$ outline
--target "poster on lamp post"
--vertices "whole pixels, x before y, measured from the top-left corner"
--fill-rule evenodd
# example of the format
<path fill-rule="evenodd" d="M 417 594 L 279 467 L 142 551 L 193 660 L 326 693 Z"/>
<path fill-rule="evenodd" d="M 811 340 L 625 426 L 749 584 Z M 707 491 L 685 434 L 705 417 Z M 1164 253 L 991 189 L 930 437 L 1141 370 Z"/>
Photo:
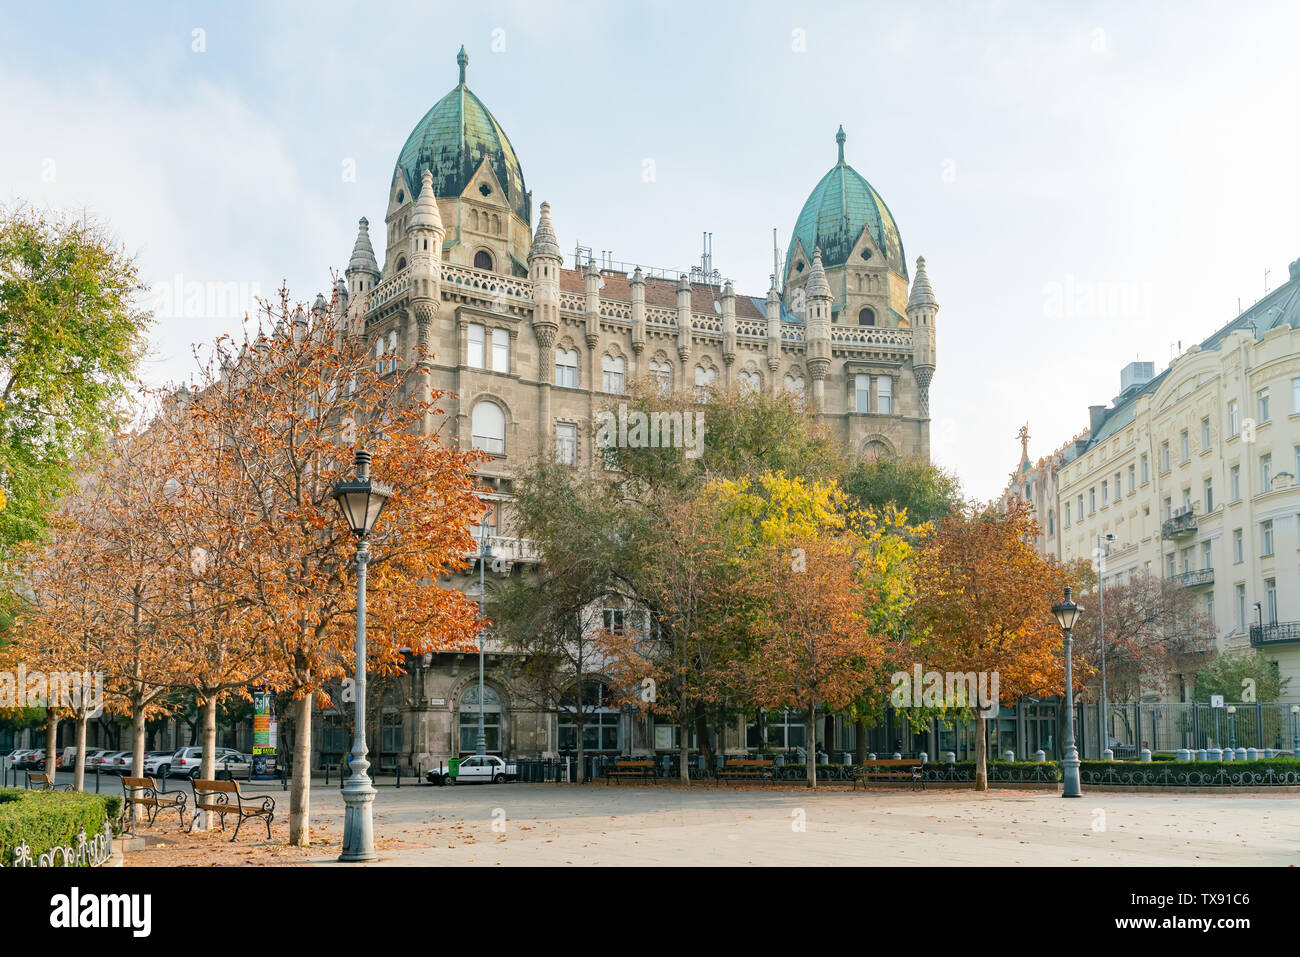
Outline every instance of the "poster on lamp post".
<path fill-rule="evenodd" d="M 270 779 L 275 778 L 277 750 L 277 722 L 274 707 L 274 696 L 262 687 L 254 693 L 254 724 L 252 764 L 250 775 L 251 779 Z"/>

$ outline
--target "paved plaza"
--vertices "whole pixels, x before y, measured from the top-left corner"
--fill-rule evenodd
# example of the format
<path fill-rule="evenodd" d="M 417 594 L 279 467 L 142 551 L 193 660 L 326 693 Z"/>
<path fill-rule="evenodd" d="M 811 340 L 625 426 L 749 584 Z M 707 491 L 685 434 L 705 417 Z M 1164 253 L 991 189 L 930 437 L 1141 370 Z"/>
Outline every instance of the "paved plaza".
<path fill-rule="evenodd" d="M 750 789 L 505 784 L 440 788 L 381 788 L 375 804 L 376 835 L 382 864 L 391 865 L 838 865 L 1300 865 L 1300 795 L 1178 795 L 1099 792 L 1069 801 L 1050 791 L 996 790 L 983 794 L 962 790 L 848 792 L 844 790 Z M 314 790 L 314 816 L 331 832 L 341 826 L 342 804 L 337 789 Z M 314 854 L 312 862 L 334 863 Z"/>

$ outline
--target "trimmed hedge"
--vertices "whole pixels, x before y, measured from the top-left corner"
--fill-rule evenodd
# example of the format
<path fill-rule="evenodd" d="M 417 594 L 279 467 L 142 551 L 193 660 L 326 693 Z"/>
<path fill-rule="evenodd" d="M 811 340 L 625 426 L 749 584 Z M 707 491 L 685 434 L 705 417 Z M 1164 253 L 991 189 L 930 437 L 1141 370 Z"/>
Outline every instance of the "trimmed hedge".
<path fill-rule="evenodd" d="M 0 789 L 0 866 L 11 866 L 14 861 L 14 852 L 22 841 L 26 841 L 33 859 L 57 846 L 77 847 L 77 835 L 84 830 L 89 839 L 102 832 L 105 816 L 114 825 L 121 810 L 121 797 L 71 792 L 50 792 L 19 789 Z"/>
<path fill-rule="evenodd" d="M 1300 760 L 1290 757 L 1258 760 L 1139 763 L 1129 762 L 1081 761 L 1081 779 L 1084 784 L 1110 784 L 1156 786 L 1300 786 Z"/>

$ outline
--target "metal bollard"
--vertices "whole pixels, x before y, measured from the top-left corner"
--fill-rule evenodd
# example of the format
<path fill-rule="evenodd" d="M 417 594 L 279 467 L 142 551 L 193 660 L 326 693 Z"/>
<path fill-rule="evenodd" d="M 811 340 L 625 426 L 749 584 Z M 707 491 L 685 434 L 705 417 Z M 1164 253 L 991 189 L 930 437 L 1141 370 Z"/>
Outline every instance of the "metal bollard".
<path fill-rule="evenodd" d="M 956 762 L 956 757 L 955 752 L 949 750 L 946 754 L 946 758 L 947 762 L 951 764 Z"/>
<path fill-rule="evenodd" d="M 1144 763 L 1152 763 L 1152 754 L 1149 749 L 1143 748 L 1141 752 L 1140 760 Z"/>
<path fill-rule="evenodd" d="M 396 782 L 395 786 L 398 790 L 401 786 L 401 766 L 399 761 L 396 767 Z"/>
<path fill-rule="evenodd" d="M 95 786 L 96 794 L 100 794 L 100 767 L 97 762 L 95 769 Z"/>
<path fill-rule="evenodd" d="M 1008 762 L 1015 762 L 1015 754 L 1013 750 L 1008 749 L 1004 753 L 1004 760 Z"/>

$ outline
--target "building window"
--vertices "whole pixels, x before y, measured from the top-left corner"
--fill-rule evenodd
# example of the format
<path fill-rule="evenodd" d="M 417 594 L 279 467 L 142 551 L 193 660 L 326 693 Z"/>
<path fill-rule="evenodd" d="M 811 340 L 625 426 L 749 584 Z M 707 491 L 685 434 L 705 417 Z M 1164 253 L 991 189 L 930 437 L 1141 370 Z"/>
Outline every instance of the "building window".
<path fill-rule="evenodd" d="M 1239 528 L 1233 530 L 1232 536 L 1233 544 L 1233 558 L 1234 564 L 1241 564 L 1244 560 L 1244 543 L 1243 530 Z"/>
<path fill-rule="evenodd" d="M 892 378 L 888 376 L 876 376 L 876 382 L 877 414 L 892 414 Z"/>
<path fill-rule="evenodd" d="M 1172 500 L 1170 497 L 1166 497 L 1163 502 L 1164 510 L 1164 519 L 1169 520 L 1172 516 Z"/>
<path fill-rule="evenodd" d="M 493 329 L 492 334 L 492 370 L 500 373 L 509 373 L 509 332 L 504 329 Z"/>
<path fill-rule="evenodd" d="M 1293 414 L 1300 414 L 1300 378 L 1294 378 L 1291 380 L 1292 388 L 1292 399 L 1293 397 L 1292 410 Z"/>
<path fill-rule="evenodd" d="M 854 378 L 855 384 L 855 411 L 859 413 L 870 413 L 870 376 L 866 374 L 856 374 Z"/>
<path fill-rule="evenodd" d="M 862 309 L 859 313 L 858 320 L 860 326 L 874 326 L 876 323 L 876 317 L 874 312 L 870 307 Z"/>
<path fill-rule="evenodd" d="M 500 455 L 505 454 L 505 415 L 500 406 L 490 401 L 483 400 L 474 405 L 471 420 L 472 443 L 474 448 L 491 454 Z"/>
<path fill-rule="evenodd" d="M 1278 623 L 1277 594 L 1276 579 L 1270 578 L 1265 580 L 1265 611 L 1267 624 L 1274 625 Z"/>
<path fill-rule="evenodd" d="M 565 350 L 558 347 L 555 352 L 555 384 L 562 387 L 577 388 L 579 380 L 578 371 L 578 355 L 577 350 Z"/>
<path fill-rule="evenodd" d="M 577 454 L 578 432 L 577 425 L 569 423 L 556 423 L 556 459 L 564 465 L 577 466 Z"/>
<path fill-rule="evenodd" d="M 1236 613 L 1237 619 L 1236 628 L 1238 632 L 1244 632 L 1246 627 L 1246 597 L 1244 584 L 1237 584 L 1235 587 L 1236 605 Z"/>
<path fill-rule="evenodd" d="M 1206 478 L 1203 483 L 1204 501 L 1205 513 L 1213 512 L 1214 504 L 1212 479 Z"/>
<path fill-rule="evenodd" d="M 485 326 L 478 324 L 470 324 L 467 328 L 467 353 L 466 362 L 470 367 L 480 369 L 485 368 Z"/>
<path fill-rule="evenodd" d="M 605 355 L 602 360 L 603 384 L 603 391 L 607 393 L 620 394 L 624 391 L 625 360 L 621 357 Z"/>
<path fill-rule="evenodd" d="M 474 267 L 478 269 L 489 271 L 493 271 L 493 259 L 490 253 L 484 250 L 481 250 L 475 253 L 474 262 Z"/>
<path fill-rule="evenodd" d="M 1206 541 L 1201 543 L 1202 561 L 1202 569 L 1207 571 L 1212 569 L 1212 542 Z"/>
<path fill-rule="evenodd" d="M 1271 557 L 1274 553 L 1273 520 L 1267 520 L 1261 523 L 1261 557 Z"/>
<path fill-rule="evenodd" d="M 1269 389 L 1266 388 L 1258 391 L 1257 398 L 1258 420 L 1259 424 L 1263 424 L 1269 421 Z"/>
<path fill-rule="evenodd" d="M 1167 472 L 1171 469 L 1170 458 L 1170 447 L 1168 441 L 1164 441 L 1161 446 L 1160 454 L 1161 472 Z"/>
<path fill-rule="evenodd" d="M 694 371 L 694 376 L 697 399 L 702 400 L 707 396 L 708 392 L 714 385 L 716 378 L 716 368 L 712 367 L 707 368 L 697 365 Z"/>
<path fill-rule="evenodd" d="M 764 747 L 781 750 L 807 747 L 806 725 L 803 714 L 799 713 L 769 711 L 764 713 L 761 740 L 758 726 L 750 725 L 747 734 L 747 746 L 757 749 Z"/>
<path fill-rule="evenodd" d="M 1235 502 L 1240 500 L 1241 496 L 1240 469 L 1240 465 L 1233 465 L 1230 469 L 1230 490 L 1231 500 Z"/>
<path fill-rule="evenodd" d="M 1080 521 L 1082 521 L 1084 516 L 1084 498 L 1082 494 L 1079 494 L 1077 501 L 1078 508 L 1077 509 L 1077 513 Z"/>
<path fill-rule="evenodd" d="M 1117 501 L 1122 497 L 1121 482 L 1121 476 L 1119 472 L 1114 475 L 1114 496 Z"/>
<path fill-rule="evenodd" d="M 375 341 L 375 360 L 373 364 L 373 369 L 376 374 L 383 374 L 384 370 L 384 362 L 383 358 L 384 352 L 384 342 L 382 336 Z"/>
<path fill-rule="evenodd" d="M 1205 615 L 1213 626 L 1215 626 L 1215 610 L 1213 590 L 1208 590 L 1204 597 L 1204 603 Z"/>
<path fill-rule="evenodd" d="M 657 380 L 659 394 L 664 397 L 671 392 L 672 374 L 672 365 L 666 360 L 662 362 L 656 361 L 651 362 L 649 368 L 650 375 Z"/>
<path fill-rule="evenodd" d="M 1053 537 L 1055 532 L 1054 525 L 1054 514 L 1053 510 L 1049 509 L 1048 514 L 1048 535 Z"/>
<path fill-rule="evenodd" d="M 1188 430 L 1183 430 L 1180 434 L 1180 441 L 1181 461 L 1185 463 L 1190 459 L 1190 446 Z"/>
<path fill-rule="evenodd" d="M 1101 486 L 1102 494 L 1102 508 L 1106 507 L 1109 501 L 1109 482 L 1103 481 Z"/>
<path fill-rule="evenodd" d="M 786 391 L 801 394 L 805 391 L 805 381 L 802 376 L 798 376 L 792 373 L 789 373 L 784 376 L 783 384 Z"/>
<path fill-rule="evenodd" d="M 603 684 L 594 680 L 585 680 L 582 684 L 581 702 L 573 690 L 562 697 L 558 725 L 560 751 L 576 751 L 578 726 L 573 717 L 580 708 L 584 716 L 582 741 L 585 752 L 600 751 L 615 752 L 619 750 L 621 715 Z"/>
<path fill-rule="evenodd" d="M 1171 578 L 1175 577 L 1177 570 L 1177 562 L 1175 552 L 1170 552 L 1167 556 L 1167 577 Z"/>
<path fill-rule="evenodd" d="M 747 371 L 742 370 L 739 374 L 740 391 L 743 393 L 757 393 L 761 391 L 761 378 L 759 372 Z"/>
<path fill-rule="evenodd" d="M 1128 494 L 1132 495 L 1135 491 L 1136 475 L 1136 467 L 1133 465 L 1128 465 Z"/>
<path fill-rule="evenodd" d="M 1096 490 L 1093 486 L 1089 491 L 1089 515 L 1096 513 Z"/>
<path fill-rule="evenodd" d="M 1208 417 L 1201 420 L 1201 433 L 1202 451 L 1210 449 L 1211 438 L 1210 421 Z"/>
<path fill-rule="evenodd" d="M 1270 489 L 1272 476 L 1271 463 L 1271 454 L 1267 453 L 1260 456 L 1260 469 L 1261 491 L 1266 492 Z"/>
<path fill-rule="evenodd" d="M 1069 527 L 1071 524 L 1071 506 L 1068 501 L 1065 505 L 1064 521 L 1065 527 Z"/>
<path fill-rule="evenodd" d="M 500 753 L 502 749 L 501 735 L 502 725 L 502 707 L 499 693 L 489 685 L 483 687 L 483 700 L 480 705 L 478 683 L 472 683 L 460 697 L 458 719 L 458 747 L 463 754 L 476 752 L 479 714 L 483 715 L 485 750 L 490 753 Z"/>
<path fill-rule="evenodd" d="M 1239 410 L 1237 400 L 1231 400 L 1228 405 L 1228 431 L 1229 437 L 1235 437 L 1239 432 Z"/>
<path fill-rule="evenodd" d="M 1143 453 L 1140 458 L 1141 472 L 1141 483 L 1144 485 L 1149 482 L 1149 463 L 1147 454 Z"/>

